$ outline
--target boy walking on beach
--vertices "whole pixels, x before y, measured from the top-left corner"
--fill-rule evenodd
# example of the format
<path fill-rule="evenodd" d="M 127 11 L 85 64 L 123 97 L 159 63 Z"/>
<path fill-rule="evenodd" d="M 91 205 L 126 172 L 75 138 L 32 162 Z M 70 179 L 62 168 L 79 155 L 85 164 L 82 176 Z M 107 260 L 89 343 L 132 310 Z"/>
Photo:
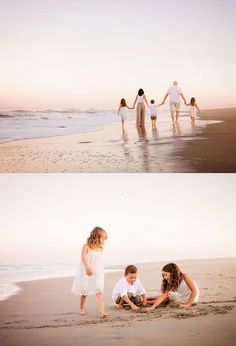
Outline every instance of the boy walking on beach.
<path fill-rule="evenodd" d="M 132 310 L 138 310 L 140 306 L 145 306 L 147 302 L 146 296 L 146 292 L 142 285 L 140 280 L 137 278 L 138 272 L 137 266 L 132 265 L 128 265 L 125 269 L 124 277 L 120 280 L 118 282 L 115 286 L 112 293 L 112 301 L 116 304 L 117 308 L 121 308 L 125 306 L 130 306 Z"/>

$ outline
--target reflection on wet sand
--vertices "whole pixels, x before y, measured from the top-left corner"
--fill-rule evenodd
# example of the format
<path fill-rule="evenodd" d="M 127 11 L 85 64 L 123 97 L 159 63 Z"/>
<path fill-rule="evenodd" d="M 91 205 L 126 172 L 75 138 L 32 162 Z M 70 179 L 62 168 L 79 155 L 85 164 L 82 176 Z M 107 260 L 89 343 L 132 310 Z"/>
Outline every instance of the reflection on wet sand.
<path fill-rule="evenodd" d="M 150 165 L 149 158 L 149 152 L 148 139 L 146 130 L 145 126 L 137 126 L 136 129 L 137 129 L 138 137 L 138 142 L 141 142 L 140 149 L 141 149 L 140 151 L 142 160 L 142 164 L 144 171 L 145 172 L 149 172 Z"/>
<path fill-rule="evenodd" d="M 124 129 L 122 129 L 121 138 L 122 142 L 122 146 L 125 158 L 129 159 L 130 157 L 130 150 L 128 146 L 125 144 L 128 144 L 129 141 L 128 136 L 128 131 L 127 131 Z"/>

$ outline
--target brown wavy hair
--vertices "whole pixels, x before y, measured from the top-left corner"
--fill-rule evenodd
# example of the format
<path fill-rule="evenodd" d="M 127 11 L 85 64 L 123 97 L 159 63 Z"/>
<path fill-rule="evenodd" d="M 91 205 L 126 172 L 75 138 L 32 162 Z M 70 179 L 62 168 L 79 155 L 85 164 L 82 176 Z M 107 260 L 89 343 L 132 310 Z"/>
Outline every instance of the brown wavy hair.
<path fill-rule="evenodd" d="M 123 97 L 120 102 L 120 106 L 123 107 L 127 107 L 126 101 Z"/>
<path fill-rule="evenodd" d="M 103 228 L 96 226 L 91 232 L 89 238 L 88 236 L 86 245 L 91 249 L 102 249 L 102 244 L 101 246 L 102 239 L 106 239 L 105 240 L 108 238 L 107 233 Z"/>
<path fill-rule="evenodd" d="M 168 263 L 170 264 L 166 264 L 162 269 L 162 271 L 170 273 L 170 281 L 168 282 L 167 280 L 163 279 L 161 289 L 162 293 L 164 293 L 167 291 L 176 291 L 184 277 L 184 275 L 179 268 L 175 263 Z"/>

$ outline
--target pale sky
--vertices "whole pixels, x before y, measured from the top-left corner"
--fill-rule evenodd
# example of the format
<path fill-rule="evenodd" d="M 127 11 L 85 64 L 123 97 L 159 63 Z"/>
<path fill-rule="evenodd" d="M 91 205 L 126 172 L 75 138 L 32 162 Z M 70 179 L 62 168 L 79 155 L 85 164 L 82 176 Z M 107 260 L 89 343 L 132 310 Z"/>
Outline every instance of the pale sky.
<path fill-rule="evenodd" d="M 105 264 L 119 264 L 151 261 L 235 256 L 236 238 L 235 198 L 236 194 L 235 175 L 219 174 L 209 174 L 205 175 L 187 174 L 176 175 L 168 174 L 79 174 L 34 174 L 0 175 L 0 218 L 1 222 L 0 233 L 0 264 L 30 264 L 50 262 L 68 262 L 77 264 L 80 259 L 81 249 L 93 227 L 97 225 L 103 227 L 107 232 L 109 237 L 104 248 Z"/>
<path fill-rule="evenodd" d="M 27 108 L 83 108 L 115 109 L 121 97 L 125 97 L 129 103 L 133 102 L 137 89 L 144 88 L 147 97 L 161 100 L 173 80 L 178 80 L 187 99 L 194 96 L 201 108 L 227 107 L 236 106 L 236 75 L 235 71 L 236 51 L 235 39 L 236 35 L 235 17 L 236 7 L 236 0 L 145 0 L 121 0 L 117 1 L 103 0 L 86 1 L 82 0 L 10 0 L 6 1 L 0 0 L 0 40 L 1 44 L 0 61 L 0 107 Z"/>

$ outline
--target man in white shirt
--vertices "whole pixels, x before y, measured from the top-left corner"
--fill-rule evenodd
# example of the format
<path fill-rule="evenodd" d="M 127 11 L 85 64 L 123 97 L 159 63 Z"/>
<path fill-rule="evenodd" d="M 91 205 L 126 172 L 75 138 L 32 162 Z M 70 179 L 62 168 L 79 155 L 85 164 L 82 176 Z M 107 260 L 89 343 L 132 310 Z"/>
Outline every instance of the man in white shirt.
<path fill-rule="evenodd" d="M 175 123 L 178 124 L 178 120 L 180 107 L 180 97 L 183 99 L 185 104 L 186 104 L 186 100 L 181 90 L 178 85 L 178 81 L 174 81 L 172 86 L 169 88 L 168 89 L 163 101 L 160 105 L 163 105 L 165 102 L 168 96 L 169 96 L 170 105 L 170 109 L 173 126 Z M 174 121 L 174 116 L 176 116 L 176 121 Z"/>
<path fill-rule="evenodd" d="M 146 292 L 142 285 L 140 280 L 137 277 L 138 269 L 134 265 L 130 265 L 126 267 L 124 277 L 120 280 L 118 282 L 115 286 L 112 293 L 112 301 L 116 304 L 117 308 L 122 308 L 126 304 L 130 306 L 132 310 L 137 310 L 142 305 L 146 306 Z"/>

